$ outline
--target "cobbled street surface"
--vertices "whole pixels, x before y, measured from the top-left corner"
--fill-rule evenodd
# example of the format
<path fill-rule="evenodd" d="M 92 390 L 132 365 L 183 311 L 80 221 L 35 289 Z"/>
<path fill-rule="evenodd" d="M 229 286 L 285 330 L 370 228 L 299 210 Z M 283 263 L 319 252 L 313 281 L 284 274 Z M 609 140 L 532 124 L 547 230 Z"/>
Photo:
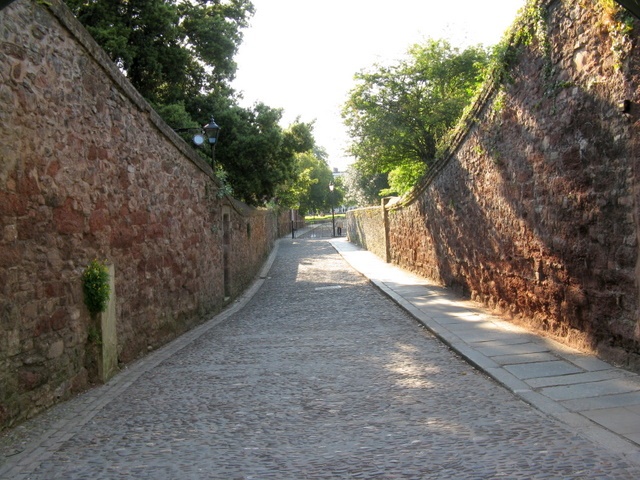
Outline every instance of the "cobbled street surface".
<path fill-rule="evenodd" d="M 640 479 L 640 468 L 572 432 L 570 428 L 546 417 L 461 360 L 347 265 L 327 241 L 282 239 L 276 259 L 261 289 L 244 308 L 144 374 L 63 442 L 51 445 L 52 453 L 33 465 L 25 479 L 311 479 L 321 478 L 454 479 L 524 478 L 529 479 Z"/>

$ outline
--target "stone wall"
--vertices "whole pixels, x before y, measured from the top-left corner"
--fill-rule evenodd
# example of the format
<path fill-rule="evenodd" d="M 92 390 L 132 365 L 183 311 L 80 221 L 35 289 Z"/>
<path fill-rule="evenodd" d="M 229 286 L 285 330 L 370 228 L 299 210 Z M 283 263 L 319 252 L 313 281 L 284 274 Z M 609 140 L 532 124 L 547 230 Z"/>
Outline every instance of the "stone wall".
<path fill-rule="evenodd" d="M 578 347 L 596 351 L 607 358 L 633 368 L 639 367 L 640 331 L 638 312 L 638 230 L 640 223 L 638 168 L 640 54 L 638 45 L 639 23 L 633 20 L 634 31 L 627 38 L 621 33 L 622 26 L 596 0 L 567 1 L 544 1 L 534 6 L 542 19 L 530 40 L 514 47 L 515 60 L 502 82 L 488 86 L 449 154 L 438 163 L 424 182 L 406 197 L 388 206 L 388 243 L 391 262 L 453 288 L 540 331 Z M 351 216 L 349 230 L 369 228 L 359 224 L 364 216 Z"/>
<path fill-rule="evenodd" d="M 163 344 L 219 311 L 250 283 L 279 236 L 276 212 L 251 209 L 230 198 L 219 198 L 217 184 L 211 168 L 165 124 L 120 73 L 60 1 L 16 0 L 0 12 L 0 428 L 11 425 L 82 389 L 96 379 L 96 339 L 91 340 L 90 327 L 92 321 L 83 301 L 81 274 L 92 259 L 104 260 L 114 267 L 117 355 L 122 365 Z"/>
<path fill-rule="evenodd" d="M 349 241 L 358 245 L 374 253 L 387 261 L 387 242 L 384 216 L 385 212 L 382 207 L 369 207 L 350 211 L 347 213 L 346 234 Z"/>

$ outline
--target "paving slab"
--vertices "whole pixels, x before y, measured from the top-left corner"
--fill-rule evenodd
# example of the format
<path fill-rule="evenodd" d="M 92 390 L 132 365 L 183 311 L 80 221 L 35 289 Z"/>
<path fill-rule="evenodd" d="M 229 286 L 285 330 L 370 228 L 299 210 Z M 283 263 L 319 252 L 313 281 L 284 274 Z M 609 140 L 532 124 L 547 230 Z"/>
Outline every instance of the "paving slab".
<path fill-rule="evenodd" d="M 464 319 L 462 319 L 449 315 L 442 313 L 435 313 L 427 309 L 419 308 L 430 320 L 439 324 L 446 325 L 456 324 L 461 323 L 466 323 Z"/>
<path fill-rule="evenodd" d="M 616 367 L 593 356 L 589 356 L 582 354 L 572 354 L 560 353 L 563 357 L 570 361 L 574 364 L 588 371 L 593 372 L 605 370 L 609 370 Z"/>
<path fill-rule="evenodd" d="M 558 400 L 568 400 L 595 397 L 607 396 L 632 392 L 638 392 L 640 389 L 640 383 L 636 381 L 636 378 L 630 379 L 624 377 L 599 381 L 543 388 L 541 392 L 553 399 Z"/>
<path fill-rule="evenodd" d="M 506 344 L 490 346 L 484 346 L 481 344 L 477 347 L 478 351 L 488 356 L 500 356 L 518 354 L 537 353 L 550 351 L 547 347 L 538 343 L 528 341 L 524 343 Z"/>
<path fill-rule="evenodd" d="M 625 406 L 633 406 L 640 405 L 640 393 L 636 392 L 628 392 L 630 393 L 625 393 L 605 395 L 601 395 L 565 400 L 561 402 L 565 407 L 573 411 L 581 412 L 585 412 L 598 409 Z"/>
<path fill-rule="evenodd" d="M 583 414 L 588 418 L 610 430 L 618 432 L 623 435 L 633 434 L 640 431 L 640 415 L 625 407 L 614 407 L 588 411 Z"/>
<path fill-rule="evenodd" d="M 406 298 L 411 298 L 412 300 L 423 299 L 427 298 L 434 295 L 426 290 L 425 286 L 421 285 L 400 285 L 393 283 L 389 286 L 391 288 Z"/>
<path fill-rule="evenodd" d="M 477 341 L 487 342 L 491 340 L 496 340 L 507 339 L 513 336 L 508 333 L 510 332 L 505 332 L 496 327 L 495 325 L 490 322 L 482 321 L 474 321 L 470 322 L 467 321 L 455 324 L 450 324 L 447 328 L 452 331 L 459 332 L 464 332 L 466 336 L 483 337 Z"/>
<path fill-rule="evenodd" d="M 567 375 L 582 372 L 582 370 L 575 366 L 567 362 L 559 360 L 551 360 L 553 361 L 524 363 L 515 365 L 505 365 L 504 368 L 520 379 L 525 380 L 534 378 L 549 377 L 563 375 Z"/>
<path fill-rule="evenodd" d="M 531 343 L 531 338 L 527 336 L 521 335 L 512 335 L 508 333 L 510 332 L 505 332 L 504 338 L 497 339 L 484 341 L 480 342 L 472 342 L 476 348 L 484 347 L 485 348 L 496 348 L 503 347 L 511 345 L 517 345 L 522 344 Z M 544 353 L 546 352 L 540 352 L 536 353 L 523 353 L 518 355 L 535 355 Z"/>
<path fill-rule="evenodd" d="M 545 387 L 569 385 L 596 382 L 598 381 L 616 379 L 632 376 L 635 374 L 619 369 L 610 369 L 606 370 L 601 370 L 593 372 L 585 371 L 582 373 L 578 373 L 567 375 L 533 378 L 525 380 L 532 388 L 539 389 Z M 498 356 L 493 359 L 498 362 Z"/>
<path fill-rule="evenodd" d="M 497 363 L 504 366 L 511 365 L 526 364 L 536 362 L 554 361 L 558 358 L 549 352 L 540 352 L 538 353 L 519 354 L 509 355 L 493 356 L 492 360 Z"/>

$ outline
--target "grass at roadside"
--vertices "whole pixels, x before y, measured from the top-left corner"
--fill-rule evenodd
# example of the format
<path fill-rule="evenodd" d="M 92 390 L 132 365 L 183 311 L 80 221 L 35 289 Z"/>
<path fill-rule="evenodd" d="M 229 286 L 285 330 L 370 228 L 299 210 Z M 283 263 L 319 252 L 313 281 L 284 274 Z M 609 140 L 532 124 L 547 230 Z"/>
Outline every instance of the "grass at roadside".
<path fill-rule="evenodd" d="M 305 223 L 308 224 L 319 223 L 323 222 L 330 221 L 332 220 L 332 216 L 329 214 L 330 215 L 310 216 L 306 216 L 305 219 Z M 345 214 L 335 214 L 335 219 L 343 219 L 345 218 Z"/>

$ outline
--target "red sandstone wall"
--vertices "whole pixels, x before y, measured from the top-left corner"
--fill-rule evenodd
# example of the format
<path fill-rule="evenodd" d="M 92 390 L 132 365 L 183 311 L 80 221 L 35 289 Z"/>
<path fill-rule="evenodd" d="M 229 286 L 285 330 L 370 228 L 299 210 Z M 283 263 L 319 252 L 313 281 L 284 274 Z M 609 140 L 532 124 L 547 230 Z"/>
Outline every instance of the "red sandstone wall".
<path fill-rule="evenodd" d="M 637 43 L 640 24 L 635 21 L 633 39 L 626 40 L 612 33 L 613 22 L 596 0 L 574 2 L 546 1 L 548 28 L 529 45 L 521 47 L 510 77 L 477 113 L 475 123 L 457 149 L 440 166 L 442 170 L 389 212 L 389 245 L 392 262 L 450 286 L 574 346 L 596 349 L 607 357 L 637 369 L 640 350 L 640 327 L 638 321 L 638 166 L 640 54 Z M 622 114 L 617 104 L 624 99 L 631 100 L 631 112 Z M 545 51 L 545 35 L 550 49 Z"/>
<path fill-rule="evenodd" d="M 381 207 L 372 207 L 368 208 L 355 210 L 348 212 L 346 229 L 348 241 L 356 244 L 374 253 L 380 257 L 386 260 L 386 245 L 384 219 Z"/>
<path fill-rule="evenodd" d="M 272 212 L 252 210 L 230 199 L 219 199 L 211 169 L 159 119 L 58 0 L 43 3 L 17 0 L 0 12 L 0 428 L 27 417 L 88 385 L 92 362 L 87 353 L 89 315 L 83 303 L 80 274 L 92 259 L 106 260 L 115 266 L 119 362 L 126 363 L 171 339 L 219 311 L 226 303 L 223 285 L 222 246 L 223 241 L 222 212 L 226 208 L 231 218 L 229 283 L 232 300 L 252 280 L 278 236 L 276 216 Z"/>

